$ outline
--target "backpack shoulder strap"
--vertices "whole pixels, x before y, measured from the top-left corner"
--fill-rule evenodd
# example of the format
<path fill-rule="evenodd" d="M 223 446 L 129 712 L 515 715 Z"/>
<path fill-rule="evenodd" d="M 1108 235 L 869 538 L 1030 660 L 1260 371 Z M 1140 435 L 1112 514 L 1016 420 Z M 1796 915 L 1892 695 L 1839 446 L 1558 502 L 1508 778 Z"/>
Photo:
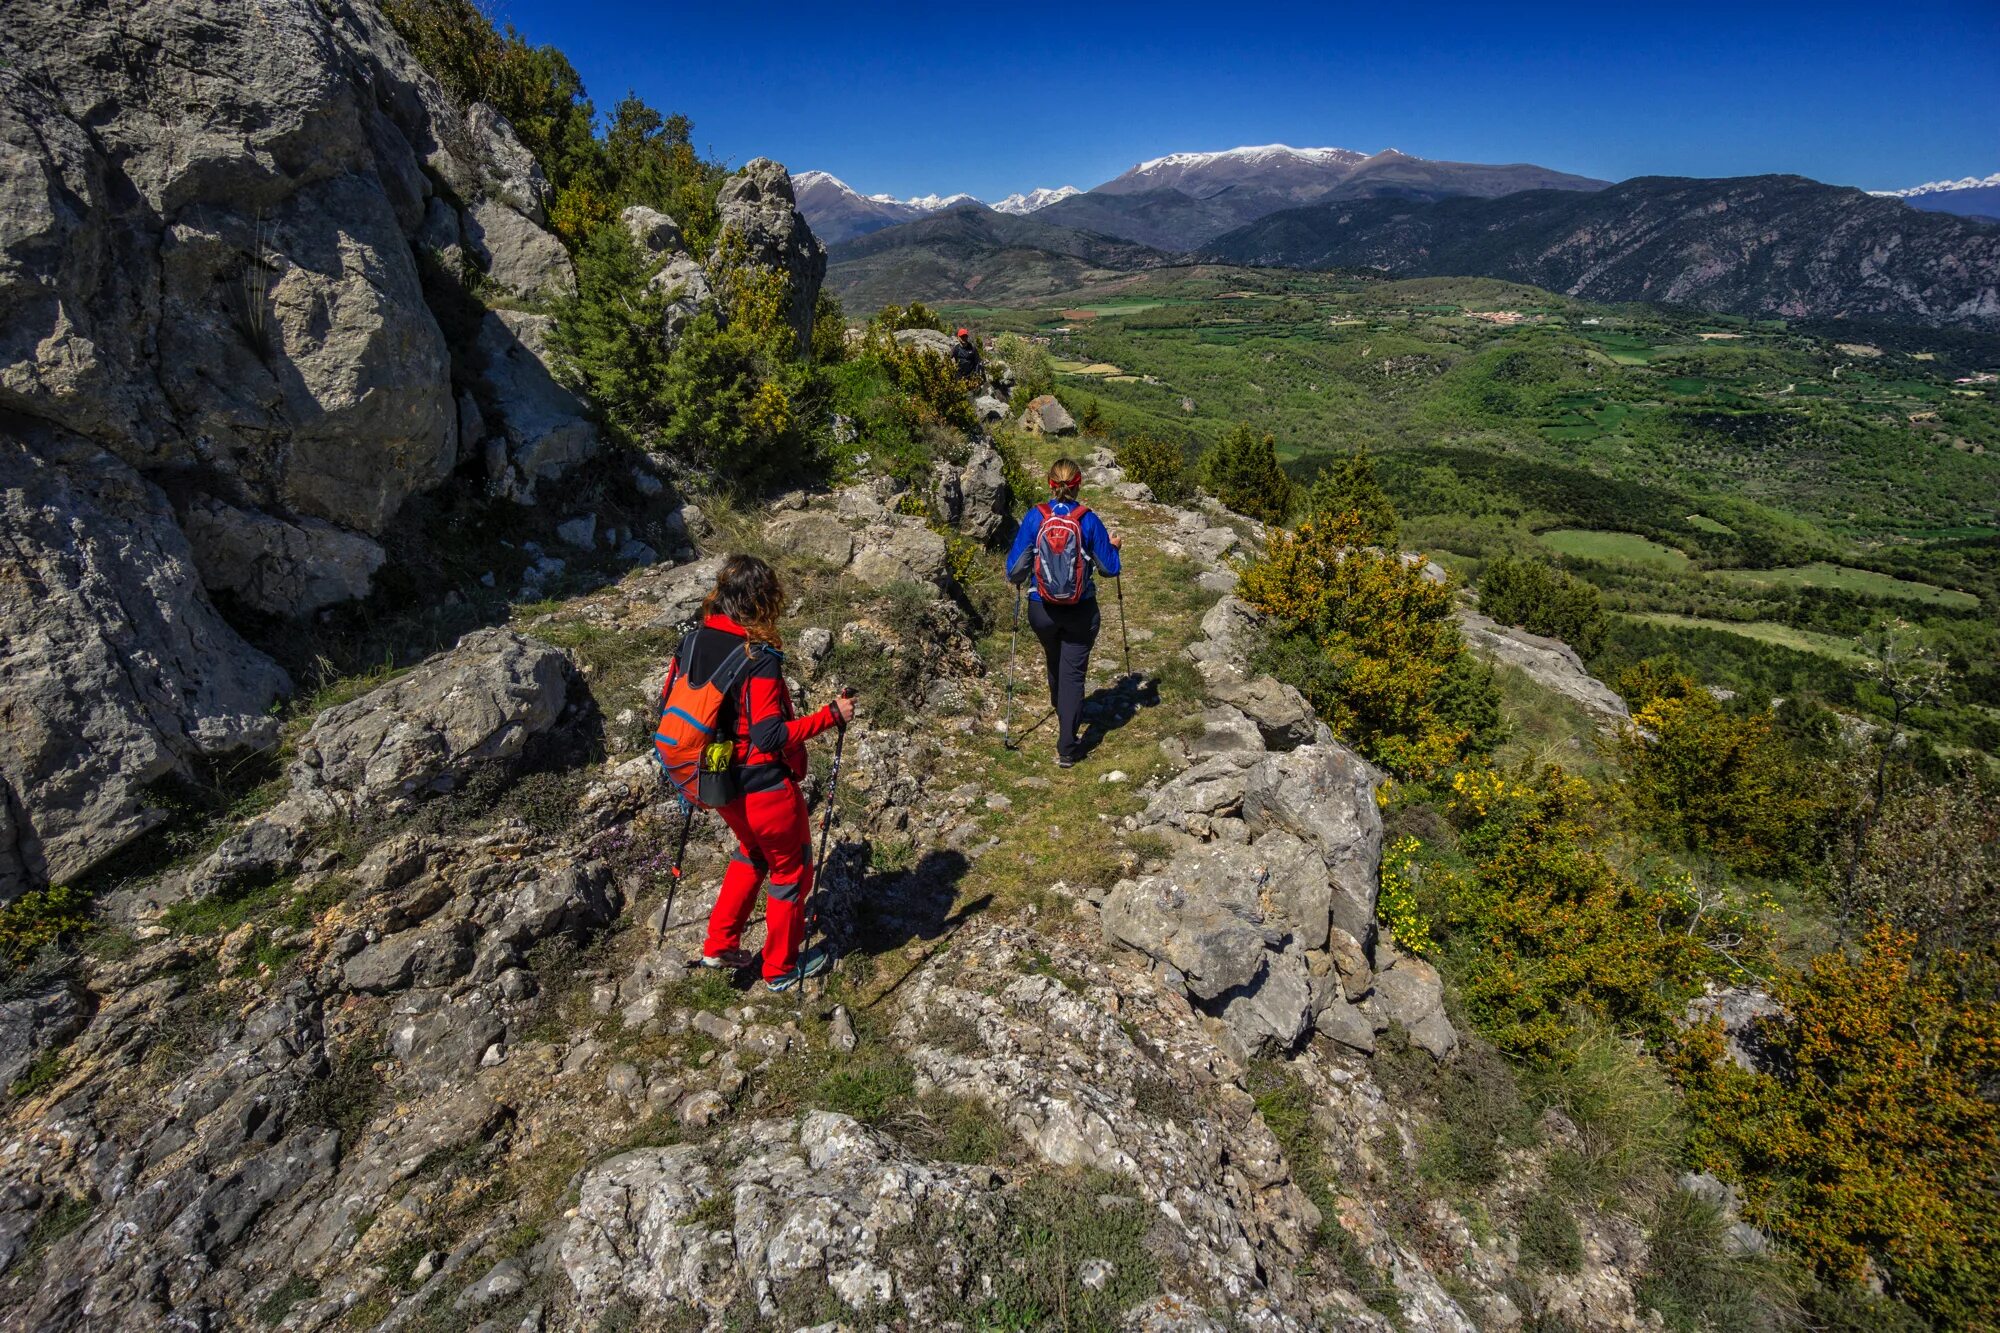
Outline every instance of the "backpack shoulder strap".
<path fill-rule="evenodd" d="M 1054 517 L 1052 505 L 1050 502 L 1044 501 L 1035 506 L 1036 511 L 1040 514 L 1044 522 Z"/>
<path fill-rule="evenodd" d="M 1075 507 L 1067 517 L 1076 522 L 1080 527 L 1084 518 L 1091 513 L 1088 506 L 1079 501 L 1077 501 Z"/>

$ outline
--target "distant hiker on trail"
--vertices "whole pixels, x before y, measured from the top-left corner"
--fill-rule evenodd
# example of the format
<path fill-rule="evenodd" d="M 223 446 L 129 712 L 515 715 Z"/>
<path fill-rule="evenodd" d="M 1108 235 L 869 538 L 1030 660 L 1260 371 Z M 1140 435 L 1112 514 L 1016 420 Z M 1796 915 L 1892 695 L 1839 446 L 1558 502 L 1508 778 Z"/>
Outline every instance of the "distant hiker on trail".
<path fill-rule="evenodd" d="M 978 345 L 972 338 L 967 328 L 961 327 L 956 330 L 956 340 L 952 347 L 952 356 L 958 377 L 962 380 L 979 380 L 983 378 L 981 355 Z"/>
<path fill-rule="evenodd" d="M 703 605 L 701 624 L 684 638 L 664 690 L 659 744 L 663 760 L 688 752 L 700 755 L 699 804 L 715 809 L 738 839 L 712 911 L 700 963 L 708 967 L 745 969 L 757 960 L 738 946 L 761 884 L 769 879 L 762 975 L 772 990 L 788 990 L 827 969 L 831 956 L 822 948 L 800 953 L 815 874 L 809 814 L 799 783 L 809 771 L 804 742 L 850 722 L 855 704 L 847 693 L 814 714 L 796 718 L 785 682 L 777 619 L 787 599 L 773 567 L 753 555 L 737 554 L 726 559 Z M 684 778 L 670 761 L 668 773 L 685 790 Z M 676 699 L 688 699 L 690 708 L 668 706 Z"/>
<path fill-rule="evenodd" d="M 1098 571 L 1115 578 L 1120 572 L 1120 539 L 1111 535 L 1099 517 L 1078 500 L 1083 471 L 1075 461 L 1064 457 L 1048 470 L 1049 500 L 1031 508 L 1023 518 L 1007 561 L 1008 578 L 1018 585 L 1028 585 L 1029 623 L 1044 649 L 1050 700 L 1058 719 L 1058 766 L 1069 769 L 1077 759 L 1079 725 L 1091 652 L 1101 626 L 1094 577 Z"/>

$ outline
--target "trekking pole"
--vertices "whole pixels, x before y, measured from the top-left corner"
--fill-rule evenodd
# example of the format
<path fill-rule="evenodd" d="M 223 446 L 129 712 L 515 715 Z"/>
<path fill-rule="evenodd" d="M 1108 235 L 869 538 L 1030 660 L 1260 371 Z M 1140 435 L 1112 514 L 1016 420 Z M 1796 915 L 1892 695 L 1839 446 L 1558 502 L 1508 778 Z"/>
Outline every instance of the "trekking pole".
<path fill-rule="evenodd" d="M 1022 586 L 1016 583 L 1016 596 L 1010 644 L 1008 679 L 1006 694 L 1006 714 L 1003 723 L 1003 732 L 1006 738 L 1003 742 L 1003 747 L 1011 751 L 1016 747 L 1011 727 L 1016 673 L 1016 661 L 1022 594 Z"/>
<path fill-rule="evenodd" d="M 826 855 L 835 809 L 835 797 L 847 732 L 847 724 L 840 728 L 823 798 L 822 826 L 819 849 L 814 868 L 814 884 L 805 906 L 806 923 L 797 964 L 800 974 L 798 981 L 800 1017 L 804 1015 L 806 978 L 803 974 L 806 956 L 818 924 L 821 877 L 826 870 Z M 841 697 L 851 697 L 852 688 L 843 688 Z"/>
<path fill-rule="evenodd" d="M 1122 575 L 1113 575 L 1120 615 L 1121 640 L 1123 651 L 1125 676 L 1129 678 L 1132 674 L 1126 616 L 1122 591 Z"/>
<path fill-rule="evenodd" d="M 682 864 L 694 813 L 694 805 L 683 798 L 685 811 L 684 820 L 670 874 L 669 890 L 656 943 L 656 948 L 664 943 L 678 886 L 682 877 Z"/>

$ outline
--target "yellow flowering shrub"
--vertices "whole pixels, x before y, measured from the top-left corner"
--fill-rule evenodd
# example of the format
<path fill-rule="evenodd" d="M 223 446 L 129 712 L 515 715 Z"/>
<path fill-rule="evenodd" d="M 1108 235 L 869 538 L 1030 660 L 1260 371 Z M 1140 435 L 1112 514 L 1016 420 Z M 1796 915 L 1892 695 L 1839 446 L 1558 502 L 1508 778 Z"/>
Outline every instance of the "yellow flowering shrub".
<path fill-rule="evenodd" d="M 1668 1050 L 1667 1062 L 1682 1086 L 1698 1163 L 1741 1185 L 1747 1216 L 1788 1243 L 1824 1277 L 1855 1282 L 1876 1278 L 1943 1328 L 2000 1327 L 2000 1108 L 1990 1092 L 2000 1078 L 2000 1011 L 1990 1000 L 1959 993 L 1948 964 L 1917 968 L 1912 935 L 1885 926 L 1874 929 L 1853 958 L 1839 951 L 1820 955 L 1804 970 L 1781 972 L 1769 987 L 1785 1013 L 1759 1026 L 1776 1073 L 1751 1073 L 1731 1062 L 1718 1023 L 1693 1028 Z"/>
<path fill-rule="evenodd" d="M 1299 687 L 1336 733 L 1390 769 L 1409 775 L 1435 772 L 1459 756 L 1473 729 L 1444 716 L 1441 706 L 1454 666 L 1465 650 L 1453 617 L 1450 590 L 1426 580 L 1420 568 L 1361 545 L 1357 518 L 1350 514 L 1317 517 L 1272 537 L 1264 555 L 1241 571 L 1240 595 L 1275 621 L 1290 668 L 1279 673 Z"/>
<path fill-rule="evenodd" d="M 1405 835 L 1385 849 L 1381 864 L 1377 917 L 1388 930 L 1397 946 L 1407 952 L 1423 956 L 1435 954 L 1437 947 L 1431 933 L 1431 922 L 1418 903 L 1415 882 L 1424 870 L 1418 858 L 1423 846 L 1416 837 Z"/>

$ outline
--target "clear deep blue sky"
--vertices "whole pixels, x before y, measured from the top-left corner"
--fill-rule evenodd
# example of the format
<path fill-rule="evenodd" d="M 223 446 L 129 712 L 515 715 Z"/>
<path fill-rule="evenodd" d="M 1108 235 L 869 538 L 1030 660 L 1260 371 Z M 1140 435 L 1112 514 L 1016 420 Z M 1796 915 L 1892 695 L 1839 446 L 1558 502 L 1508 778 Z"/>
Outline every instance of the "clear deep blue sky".
<path fill-rule="evenodd" d="M 2000 170 L 2000 3 L 1520 5 L 1049 6 L 960 0 L 932 4 L 638 3 L 579 0 L 492 0 L 495 16 L 567 51 L 601 109 L 632 88 L 658 107 L 692 117 L 698 145 L 735 164 L 759 155 L 833 172 L 864 192 L 972 192 L 990 200 L 1029 186 L 1096 185 L 1143 159 L 1178 150 L 1280 142 L 1488 162 L 1528 161 L 1614 180 L 1638 174 L 1729 175 L 1784 171 L 1878 190 Z"/>

